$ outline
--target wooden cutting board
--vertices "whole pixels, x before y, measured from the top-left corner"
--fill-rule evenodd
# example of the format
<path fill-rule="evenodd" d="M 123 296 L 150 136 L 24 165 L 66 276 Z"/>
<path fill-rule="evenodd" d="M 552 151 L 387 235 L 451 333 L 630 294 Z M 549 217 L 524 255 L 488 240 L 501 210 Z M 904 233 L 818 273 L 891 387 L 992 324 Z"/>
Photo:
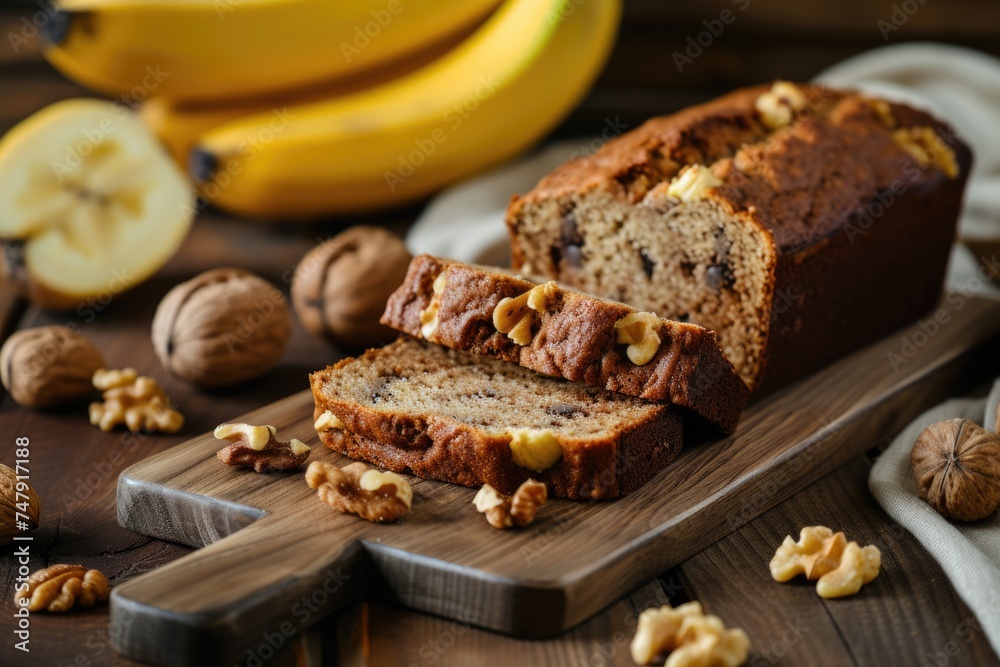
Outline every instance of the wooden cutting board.
<path fill-rule="evenodd" d="M 552 501 L 528 529 L 501 532 L 491 528 L 472 506 L 473 489 L 413 478 L 413 510 L 401 525 L 378 525 L 332 511 L 306 485 L 301 472 L 261 475 L 220 465 L 214 455 L 221 445 L 209 432 L 133 466 L 120 474 L 117 513 L 122 526 L 139 533 L 204 548 L 114 588 L 111 601 L 112 639 L 117 650 L 131 657 L 163 665 L 256 664 L 295 633 L 359 597 L 387 601 L 522 637 L 544 637 L 576 625 L 639 585 L 679 563 L 902 428 L 918 414 L 944 397 L 962 371 L 983 376 L 996 371 L 1000 337 L 1000 303 L 953 295 L 941 303 L 947 323 L 910 327 L 750 405 L 736 434 L 714 442 L 696 434 L 677 461 L 641 489 L 622 499 L 602 502 Z M 348 460 L 322 447 L 312 429 L 312 397 L 305 391 L 233 420 L 276 425 L 283 438 L 296 437 L 313 446 L 313 458 L 343 464 Z"/>

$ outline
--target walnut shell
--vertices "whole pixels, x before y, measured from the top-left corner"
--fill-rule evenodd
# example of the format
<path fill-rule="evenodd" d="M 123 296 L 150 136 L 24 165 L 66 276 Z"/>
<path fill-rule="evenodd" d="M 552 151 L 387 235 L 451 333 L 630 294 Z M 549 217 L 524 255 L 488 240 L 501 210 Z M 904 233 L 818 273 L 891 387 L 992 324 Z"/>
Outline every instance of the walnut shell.
<path fill-rule="evenodd" d="M 38 527 L 40 514 L 40 503 L 36 493 L 26 481 L 21 481 L 22 486 L 20 490 L 22 495 L 18 498 L 18 481 L 14 470 L 5 465 L 0 464 L 0 546 L 8 545 L 13 542 L 13 537 L 34 529 Z M 15 523 L 19 520 L 29 525 L 27 529 L 21 529 Z M 22 516 L 16 516 L 19 511 Z M 28 503 L 26 509 L 24 503 Z"/>
<path fill-rule="evenodd" d="M 399 334 L 379 322 L 389 295 L 403 282 L 411 256 L 398 236 L 382 228 L 367 226 L 355 226 L 315 247 L 301 259 L 294 274 L 291 291 L 293 304 L 299 318 L 307 330 L 346 348 L 361 349 L 389 341 Z"/>
<path fill-rule="evenodd" d="M 954 419 L 931 424 L 918 436 L 912 451 L 912 465 L 920 497 L 946 518 L 958 521 L 973 521 L 989 517 L 1000 505 L 1000 438 L 967 419 Z"/>
<path fill-rule="evenodd" d="M 87 399 L 92 393 L 91 377 L 96 370 L 104 366 L 104 361 L 94 345 L 80 333 L 63 326 L 53 325 L 19 331 L 10 336 L 0 350 L 0 380 L 15 401 L 24 406 L 38 408 L 69 404 Z"/>
<path fill-rule="evenodd" d="M 251 273 L 237 268 L 223 268 L 208 271 L 174 287 L 164 296 L 157 309 L 152 326 L 152 340 L 155 352 L 163 365 L 173 375 L 207 388 L 230 386 L 261 375 L 275 365 L 283 355 L 291 335 L 292 323 L 286 300 L 282 293 L 270 283 Z"/>

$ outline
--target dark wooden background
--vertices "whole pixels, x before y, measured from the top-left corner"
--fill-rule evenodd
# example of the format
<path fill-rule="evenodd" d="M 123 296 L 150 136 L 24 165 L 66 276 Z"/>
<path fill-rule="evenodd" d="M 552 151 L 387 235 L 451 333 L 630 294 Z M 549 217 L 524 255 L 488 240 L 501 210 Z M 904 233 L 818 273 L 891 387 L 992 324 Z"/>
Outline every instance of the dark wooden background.
<path fill-rule="evenodd" d="M 842 468 L 561 638 L 543 642 L 518 641 L 445 620 L 380 605 L 360 604 L 322 622 L 314 631 L 283 647 L 268 664 L 305 664 L 322 654 L 322 665 L 631 665 L 627 647 L 638 611 L 652 604 L 698 599 L 730 624 L 743 626 L 751 636 L 753 665 L 999 664 L 967 607 L 959 600 L 939 568 L 905 531 L 891 522 L 875 505 L 864 483 L 871 462 L 863 458 Z M 91 320 L 86 314 L 41 312 L 17 299 L 8 285 L 0 285 L 0 340 L 17 328 L 76 321 L 115 367 L 130 365 L 159 379 L 189 420 L 182 434 L 133 438 L 119 433 L 104 434 L 87 424 L 82 408 L 32 413 L 4 397 L 0 410 L 0 462 L 12 465 L 15 436 L 31 437 L 31 481 L 41 497 L 43 519 L 32 545 L 31 569 L 58 562 L 77 562 L 103 570 L 115 584 L 187 553 L 188 549 L 131 533 L 119 527 L 114 514 L 116 475 L 128 465 L 243 412 L 306 387 L 306 373 L 339 357 L 341 353 L 297 331 L 285 361 L 261 381 L 223 392 L 203 393 L 168 377 L 153 357 L 147 331 L 154 306 L 171 285 L 218 264 L 244 266 L 287 288 L 287 272 L 310 246 L 352 223 L 373 221 L 403 232 L 420 208 L 302 226 L 250 223 L 206 211 L 180 253 L 154 280 L 116 299 Z M 849 56 L 882 45 L 918 40 L 943 40 L 1000 55 L 1000 4 L 992 0 L 881 2 L 864 1 L 722 0 L 694 3 L 628 0 L 619 43 L 597 87 L 556 132 L 560 136 L 598 135 L 608 127 L 633 127 L 652 114 L 668 112 L 741 85 L 781 78 L 802 80 Z M 854 539 L 875 544 L 890 555 L 883 575 L 855 599 L 826 602 L 807 585 L 773 586 L 762 567 L 784 535 L 815 522 L 842 528 Z M 10 547 L 0 550 L 0 665 L 131 665 L 110 651 L 106 606 L 60 616 L 32 615 L 30 655 L 12 649 L 15 561 Z M 14 50 L 10 35 L 25 35 L 25 21 L 45 6 L 35 2 L 0 3 L 0 132 L 51 101 L 90 93 L 59 76 L 38 55 L 37 41 Z M 679 72 L 673 58 L 725 8 L 737 16 L 694 61 Z M 885 40 L 878 21 L 891 21 L 894 7 L 916 10 Z"/>

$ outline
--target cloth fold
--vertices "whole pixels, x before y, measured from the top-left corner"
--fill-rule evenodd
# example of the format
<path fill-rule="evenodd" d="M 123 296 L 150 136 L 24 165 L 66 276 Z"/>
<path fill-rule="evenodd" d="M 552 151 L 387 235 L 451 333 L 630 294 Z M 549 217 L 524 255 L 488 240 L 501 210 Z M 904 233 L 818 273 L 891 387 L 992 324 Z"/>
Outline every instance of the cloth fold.
<path fill-rule="evenodd" d="M 894 521 L 911 533 L 938 562 L 958 593 L 975 615 L 995 652 L 1000 653 L 1000 512 L 982 521 L 965 524 L 949 522 L 919 498 L 911 464 L 911 451 L 920 432 L 931 423 L 956 418 L 966 418 L 992 429 L 996 422 L 997 405 L 1000 400 L 1000 379 L 985 400 L 954 399 L 928 410 L 903 430 L 876 462 L 870 473 L 869 486 L 877 501 Z"/>

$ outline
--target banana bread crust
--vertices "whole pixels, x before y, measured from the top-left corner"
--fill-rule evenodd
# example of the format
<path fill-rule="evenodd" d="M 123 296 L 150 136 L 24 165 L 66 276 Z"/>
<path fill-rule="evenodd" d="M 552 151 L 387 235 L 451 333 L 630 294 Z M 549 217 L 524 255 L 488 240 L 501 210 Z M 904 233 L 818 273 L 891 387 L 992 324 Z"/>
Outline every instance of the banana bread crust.
<path fill-rule="evenodd" d="M 948 125 L 919 110 L 825 87 L 796 84 L 809 102 L 787 127 L 768 127 L 755 103 L 770 87 L 747 88 L 669 116 L 651 119 L 635 130 L 609 142 L 594 155 L 567 162 L 542 179 L 530 193 L 513 199 L 506 215 L 512 243 L 512 266 L 534 280 L 553 279 L 674 318 L 680 315 L 653 304 L 648 294 L 632 294 L 629 285 L 602 284 L 588 267 L 591 241 L 572 218 L 567 246 L 566 223 L 578 199 L 594 194 L 633 207 L 661 205 L 666 186 L 687 165 L 707 165 L 721 183 L 703 194 L 735 220 L 759 233 L 769 245 L 764 300 L 755 311 L 763 336 L 760 358 L 737 369 L 754 390 L 770 390 L 888 333 L 928 312 L 939 300 L 963 192 L 972 161 L 971 151 Z M 930 127 L 953 154 L 957 174 L 937 164 L 923 164 L 899 142 L 899 131 Z M 544 239 L 525 230 L 528 216 L 550 231 Z M 658 284 L 653 268 L 646 267 L 650 284 Z M 712 327 L 692 312 L 691 320 Z"/>
<path fill-rule="evenodd" d="M 370 350 L 356 359 L 347 359 L 309 376 L 315 403 L 315 419 L 329 411 L 342 421 L 343 428 L 318 430 L 322 444 L 351 458 L 360 459 L 397 472 L 473 487 L 488 484 L 509 495 L 528 477 L 546 483 L 552 496 L 573 499 L 611 499 L 640 487 L 674 459 L 682 445 L 682 421 L 678 409 L 668 405 L 649 404 L 642 419 L 623 420 L 618 428 L 596 437 L 580 439 L 559 434 L 563 458 L 551 468 L 538 472 L 518 466 L 512 458 L 509 436 L 487 430 L 431 410 L 386 412 L 332 392 L 333 383 L 356 364 L 370 364 L 377 356 L 395 358 L 403 375 L 415 345 L 431 347 L 426 343 L 403 339 L 385 348 Z M 493 366 L 479 372 L 500 372 L 531 373 L 512 365 L 508 372 L 486 358 Z M 534 376 L 531 381 L 555 384 L 558 380 Z M 622 399 L 642 403 L 639 399 Z"/>
<path fill-rule="evenodd" d="M 659 334 L 661 341 L 655 356 L 644 365 L 636 365 L 625 356 L 625 346 L 616 343 L 615 323 L 636 310 L 629 306 L 556 287 L 544 313 L 540 313 L 529 345 L 520 345 L 496 329 L 493 322 L 494 310 L 502 299 L 518 297 L 537 285 L 514 276 L 425 255 L 413 259 L 404 282 L 388 300 L 382 323 L 421 339 L 421 316 L 435 296 L 433 284 L 442 273 L 446 279 L 443 293 L 439 295 L 438 324 L 432 340 L 448 347 L 515 363 L 540 373 L 655 401 L 666 401 L 684 407 L 724 429 L 734 431 L 750 392 L 718 347 L 715 333 L 693 324 L 663 321 Z"/>

